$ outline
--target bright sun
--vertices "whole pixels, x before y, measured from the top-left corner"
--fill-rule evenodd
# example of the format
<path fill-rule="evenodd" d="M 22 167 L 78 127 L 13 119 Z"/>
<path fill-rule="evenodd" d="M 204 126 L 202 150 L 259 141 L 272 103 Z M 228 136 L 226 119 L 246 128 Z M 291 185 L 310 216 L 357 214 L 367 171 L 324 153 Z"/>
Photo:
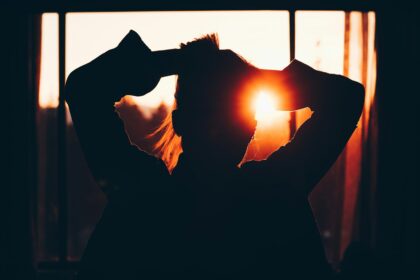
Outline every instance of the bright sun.
<path fill-rule="evenodd" d="M 268 92 L 264 91 L 260 91 L 256 98 L 254 105 L 256 110 L 255 117 L 257 121 L 261 120 L 269 116 L 276 111 L 274 97 Z"/>

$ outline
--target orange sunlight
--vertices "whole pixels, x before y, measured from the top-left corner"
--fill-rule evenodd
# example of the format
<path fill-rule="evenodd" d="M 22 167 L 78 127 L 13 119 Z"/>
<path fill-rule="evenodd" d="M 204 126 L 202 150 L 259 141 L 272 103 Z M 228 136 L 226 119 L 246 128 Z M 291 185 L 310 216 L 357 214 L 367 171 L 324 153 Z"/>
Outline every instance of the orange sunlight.
<path fill-rule="evenodd" d="M 276 110 L 275 103 L 275 98 L 272 93 L 265 91 L 260 91 L 256 98 L 256 100 L 254 100 L 255 115 L 255 119 L 258 121 L 263 121 L 268 118 L 272 117 Z"/>

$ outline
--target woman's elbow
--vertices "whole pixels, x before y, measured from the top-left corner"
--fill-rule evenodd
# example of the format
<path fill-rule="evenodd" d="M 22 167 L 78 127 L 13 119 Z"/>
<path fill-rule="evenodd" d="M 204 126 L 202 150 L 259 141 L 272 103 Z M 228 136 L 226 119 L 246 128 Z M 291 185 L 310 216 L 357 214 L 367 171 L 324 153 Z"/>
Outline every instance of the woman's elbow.
<path fill-rule="evenodd" d="M 85 84 L 84 80 L 85 80 L 83 71 L 82 67 L 75 69 L 71 72 L 66 80 L 64 92 L 64 96 L 67 103 L 72 103 L 73 100 L 78 99 L 79 96 L 82 95 L 81 90 L 82 89 L 84 84 Z"/>
<path fill-rule="evenodd" d="M 363 111 L 365 95 L 365 89 L 363 85 L 346 77 L 338 75 L 334 75 L 334 79 L 332 85 L 334 85 L 334 93 L 332 98 L 326 111 L 328 111 L 328 109 L 335 114 L 337 119 L 341 120 L 342 125 L 347 124 L 352 126 L 357 123 Z"/>

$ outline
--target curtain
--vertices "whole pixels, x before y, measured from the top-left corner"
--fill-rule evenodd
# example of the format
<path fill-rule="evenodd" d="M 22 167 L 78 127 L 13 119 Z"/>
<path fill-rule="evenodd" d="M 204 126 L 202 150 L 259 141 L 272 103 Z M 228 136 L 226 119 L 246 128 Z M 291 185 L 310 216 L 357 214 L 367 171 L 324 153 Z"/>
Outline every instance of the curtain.
<path fill-rule="evenodd" d="M 376 173 L 377 157 L 377 135 L 378 131 L 377 106 L 375 102 L 376 82 L 376 61 L 375 30 L 376 20 L 374 12 L 365 13 L 361 12 L 329 12 L 323 11 L 315 12 L 299 11 L 296 16 L 296 58 L 319 70 L 334 73 L 342 74 L 364 85 L 366 92 L 364 109 L 357 128 L 354 132 L 344 150 L 330 170 L 319 183 L 310 196 L 310 201 L 324 244 L 327 257 L 333 266 L 338 267 L 348 246 L 355 242 L 363 242 L 371 246 L 374 238 Z M 245 160 L 254 159 L 261 160 L 267 157 L 281 145 L 287 143 L 293 135 L 290 130 L 290 122 L 295 120 L 284 112 L 268 115 L 258 126 L 253 140 L 249 145 Z M 300 126 L 310 117 L 311 112 L 308 108 L 296 111 L 296 127 Z"/>
<path fill-rule="evenodd" d="M 369 245 L 372 241 L 374 219 L 376 176 L 377 152 L 377 109 L 375 103 L 376 81 L 376 57 L 375 34 L 375 13 L 350 12 L 346 14 L 345 56 L 344 75 L 363 84 L 365 88 L 365 102 L 364 109 L 357 128 L 347 145 L 345 153 L 345 168 L 341 236 L 339 252 L 341 258 L 352 241 L 359 241 Z"/>
<path fill-rule="evenodd" d="M 344 253 L 350 244 L 357 241 L 370 242 L 369 238 L 373 233 L 375 199 L 375 179 L 377 128 L 377 114 L 375 103 L 376 67 L 375 26 L 375 13 L 347 12 L 344 15 L 344 35 L 342 71 L 328 69 L 328 61 L 339 46 L 336 44 L 328 45 L 328 40 L 340 34 L 328 34 L 318 39 L 315 44 L 322 50 L 314 49 L 307 55 L 311 57 L 311 65 L 317 69 L 329 72 L 337 72 L 363 84 L 366 90 L 365 105 L 357 127 L 342 153 L 329 171 L 319 183 L 309 198 L 321 235 L 323 239 L 327 257 L 333 266 L 337 267 L 342 259 Z M 297 111 L 297 128 L 311 115 L 308 110 Z M 319 12 L 319 17 L 323 16 L 323 12 Z M 341 64 L 335 62 L 336 66 Z"/>
<path fill-rule="evenodd" d="M 5 80 L 2 84 L 3 107 L 7 114 L 6 121 L 8 126 L 3 126 L 2 138 L 8 138 L 9 142 L 5 145 L 8 170 L 6 176 L 6 182 L 2 181 L 1 206 L 1 212 L 2 218 L 0 246 L 0 279 L 35 279 L 33 231 L 33 213 L 34 207 L 32 199 L 36 175 L 35 164 L 35 99 L 37 86 L 39 82 L 39 72 L 40 30 L 41 20 L 39 15 L 23 11 L 8 10 L 2 17 L 1 29 L 4 40 L 2 44 L 5 48 L 2 52 L 2 66 L 5 71 Z"/>

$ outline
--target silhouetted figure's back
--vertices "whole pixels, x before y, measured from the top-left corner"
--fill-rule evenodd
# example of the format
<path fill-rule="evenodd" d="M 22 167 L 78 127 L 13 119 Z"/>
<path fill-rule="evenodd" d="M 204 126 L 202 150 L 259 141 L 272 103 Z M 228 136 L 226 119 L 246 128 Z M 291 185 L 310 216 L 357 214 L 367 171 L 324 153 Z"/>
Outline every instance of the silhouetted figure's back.
<path fill-rule="evenodd" d="M 82 261 L 79 279 L 326 279 L 332 275 L 325 257 L 322 243 L 308 201 L 308 195 L 339 155 L 356 126 L 363 104 L 363 87 L 343 77 L 319 72 L 297 61 L 292 62 L 281 74 L 283 83 L 298 101 L 290 109 L 310 107 L 315 113 L 298 131 L 291 142 L 274 153 L 266 161 L 245 163 L 240 169 L 236 167 L 256 126 L 246 128 L 236 110 L 239 99 L 232 93 L 258 69 L 247 64 L 232 52 L 219 51 L 213 38 L 208 37 L 182 46 L 186 54 L 181 59 L 186 66 L 180 67 L 176 98 L 177 106 L 172 115 L 174 133 L 182 137 L 183 152 L 171 175 L 161 160 L 140 151 L 129 143 L 122 123 L 113 106 L 125 93 L 132 92 L 142 95 L 153 89 L 160 77 L 152 68 L 151 52 L 135 32 L 130 32 L 118 46 L 78 69 L 69 76 L 66 87 L 66 96 L 77 133 L 91 170 L 99 184 L 109 192 L 109 202 L 90 240 Z M 247 69 L 240 75 L 238 69 Z"/>

